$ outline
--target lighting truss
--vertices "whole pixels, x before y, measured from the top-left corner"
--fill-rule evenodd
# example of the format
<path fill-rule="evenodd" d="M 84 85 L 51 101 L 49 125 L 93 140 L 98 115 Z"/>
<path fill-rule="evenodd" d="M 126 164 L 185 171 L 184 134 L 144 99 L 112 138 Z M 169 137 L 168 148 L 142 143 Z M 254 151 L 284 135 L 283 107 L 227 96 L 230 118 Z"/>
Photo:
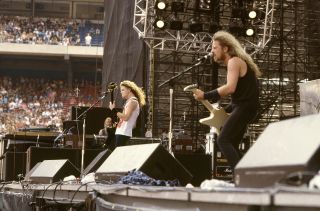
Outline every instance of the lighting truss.
<path fill-rule="evenodd" d="M 183 52 L 190 52 L 205 53 L 210 51 L 211 45 L 212 34 L 203 32 L 193 34 L 187 31 L 183 30 L 173 30 L 167 29 L 157 33 L 153 27 L 153 22 L 155 21 L 156 17 L 154 6 L 155 0 L 135 0 L 134 22 L 133 27 L 138 34 L 139 38 L 145 39 L 144 40 L 151 49 L 169 50 Z M 185 19 L 191 19 L 193 15 L 185 13 L 178 18 L 183 18 L 182 22 L 187 20 Z"/>
<path fill-rule="evenodd" d="M 252 25 L 258 27 L 258 38 L 256 43 L 252 42 L 248 39 L 243 40 L 246 47 L 252 48 L 252 46 L 255 50 L 251 53 L 249 54 L 253 55 L 262 51 L 271 40 L 272 39 L 274 18 L 275 5 L 275 1 L 273 0 L 268 0 L 264 1 L 258 1 L 256 5 L 256 8 L 260 11 L 264 11 L 264 19 L 260 20 L 260 19 L 253 20 L 253 21 Z"/>
<path fill-rule="evenodd" d="M 143 39 L 150 49 L 154 49 L 174 51 L 193 53 L 208 53 L 211 48 L 211 42 L 213 33 L 206 32 L 192 33 L 186 30 L 174 30 L 168 29 L 160 30 L 154 29 L 153 24 L 157 15 L 154 7 L 155 3 L 155 0 L 135 0 L 134 20 L 133 27 L 138 34 L 139 38 Z M 267 0 L 263 1 L 258 1 L 257 7 L 265 15 L 263 20 L 256 20 L 254 24 L 260 29 L 260 33 L 257 34 L 258 38 L 253 41 L 249 39 L 248 40 L 244 39 L 244 45 L 257 49 L 252 53 L 260 52 L 265 47 L 272 37 L 272 29 L 274 6 L 274 0 Z M 183 22 L 189 22 L 195 16 L 192 10 L 187 10 L 180 14 L 178 18 Z M 189 0 L 185 2 L 184 0 L 186 8 L 194 8 L 195 0 Z M 208 14 L 202 13 L 199 15 L 200 21 L 208 19 Z M 220 22 L 220 26 L 227 27 L 229 23 Z M 222 3 L 221 7 L 222 11 L 226 5 Z M 170 12 L 166 12 L 168 17 L 170 16 Z M 220 16 L 223 15 L 220 10 Z M 230 13 L 226 15 L 230 17 Z"/>

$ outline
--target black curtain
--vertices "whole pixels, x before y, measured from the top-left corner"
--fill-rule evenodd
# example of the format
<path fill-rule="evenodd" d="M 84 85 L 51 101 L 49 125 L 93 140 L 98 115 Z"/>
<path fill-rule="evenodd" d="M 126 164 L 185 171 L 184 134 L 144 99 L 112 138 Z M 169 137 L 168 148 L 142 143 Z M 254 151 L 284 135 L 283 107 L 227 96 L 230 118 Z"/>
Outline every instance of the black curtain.
<path fill-rule="evenodd" d="M 102 77 L 102 90 L 104 93 L 109 83 L 114 82 L 119 85 L 121 81 L 126 80 L 134 81 L 138 86 L 142 87 L 146 91 L 148 87 L 144 86 L 146 77 L 147 67 L 146 48 L 144 42 L 138 38 L 138 34 L 134 31 L 133 26 L 135 0 L 105 0 L 105 22 L 104 31 L 105 35 L 103 64 Z M 143 136 L 144 132 L 144 127 L 146 116 L 146 108 L 145 106 L 138 118 L 136 127 L 133 131 L 133 136 Z M 115 98 L 117 108 L 122 108 L 124 102 L 121 97 L 120 92 L 120 86 L 114 92 L 114 100 Z M 108 106 L 110 101 L 110 93 L 103 103 L 104 106 Z"/>
<path fill-rule="evenodd" d="M 143 72 L 144 55 L 143 40 L 139 40 L 138 35 L 133 28 L 134 7 L 135 1 L 133 0 L 105 0 L 105 27 L 104 34 L 105 32 L 104 53 L 103 61 L 102 82 L 103 92 L 110 82 L 115 82 L 119 85 L 120 82 L 124 80 L 129 80 L 133 81 L 142 87 L 143 85 Z M 123 103 L 120 93 L 120 87 L 114 92 L 117 107 L 121 107 Z M 105 98 L 108 105 L 109 103 L 110 97 Z M 148 87 L 144 87 L 145 91 Z"/>

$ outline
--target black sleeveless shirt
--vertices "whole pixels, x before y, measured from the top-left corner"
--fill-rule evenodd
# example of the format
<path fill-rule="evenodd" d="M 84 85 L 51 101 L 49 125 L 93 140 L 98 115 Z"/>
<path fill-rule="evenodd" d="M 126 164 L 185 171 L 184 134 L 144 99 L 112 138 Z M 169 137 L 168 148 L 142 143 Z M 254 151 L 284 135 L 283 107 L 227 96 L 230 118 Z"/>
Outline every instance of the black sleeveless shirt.
<path fill-rule="evenodd" d="M 237 104 L 248 103 L 256 107 L 259 103 L 259 93 L 258 82 L 254 71 L 250 69 L 250 68 L 247 64 L 247 71 L 245 75 L 244 76 L 239 78 L 235 92 L 231 95 L 232 102 L 233 104 Z"/>

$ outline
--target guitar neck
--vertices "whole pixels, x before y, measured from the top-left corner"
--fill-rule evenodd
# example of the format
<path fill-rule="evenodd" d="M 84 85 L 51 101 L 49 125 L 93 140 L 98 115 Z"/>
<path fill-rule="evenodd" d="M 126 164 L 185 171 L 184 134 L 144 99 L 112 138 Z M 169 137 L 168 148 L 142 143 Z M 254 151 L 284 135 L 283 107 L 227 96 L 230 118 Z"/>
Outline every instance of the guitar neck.
<path fill-rule="evenodd" d="M 211 112 L 212 112 L 214 108 L 213 107 L 208 100 L 201 100 L 200 102 Z M 190 91 L 194 92 L 192 93 L 195 93 L 195 89 L 194 89 Z"/>
<path fill-rule="evenodd" d="M 112 90 L 110 95 L 111 101 L 112 104 L 114 101 L 114 90 Z"/>
<path fill-rule="evenodd" d="M 213 109 L 213 107 L 208 100 L 201 100 L 200 102 L 211 112 Z"/>

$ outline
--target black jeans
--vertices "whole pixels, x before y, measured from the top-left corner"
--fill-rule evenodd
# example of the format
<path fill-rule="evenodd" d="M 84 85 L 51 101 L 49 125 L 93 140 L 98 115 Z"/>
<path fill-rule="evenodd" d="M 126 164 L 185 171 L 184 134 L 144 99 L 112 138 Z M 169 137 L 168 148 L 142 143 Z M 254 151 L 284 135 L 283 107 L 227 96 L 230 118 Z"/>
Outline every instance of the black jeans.
<path fill-rule="evenodd" d="M 248 123 L 256 116 L 258 107 L 250 104 L 242 103 L 244 104 L 232 104 L 232 112 L 223 127 L 220 134 L 217 139 L 217 143 L 219 148 L 228 161 L 229 165 L 231 166 L 233 170 L 241 158 L 241 155 L 239 149 L 239 145 L 246 131 Z"/>
<path fill-rule="evenodd" d="M 127 141 L 128 142 L 130 138 L 129 136 L 119 135 L 115 135 L 115 141 L 116 139 L 115 143 L 115 147 L 122 146 L 123 146 L 127 145 Z"/>

